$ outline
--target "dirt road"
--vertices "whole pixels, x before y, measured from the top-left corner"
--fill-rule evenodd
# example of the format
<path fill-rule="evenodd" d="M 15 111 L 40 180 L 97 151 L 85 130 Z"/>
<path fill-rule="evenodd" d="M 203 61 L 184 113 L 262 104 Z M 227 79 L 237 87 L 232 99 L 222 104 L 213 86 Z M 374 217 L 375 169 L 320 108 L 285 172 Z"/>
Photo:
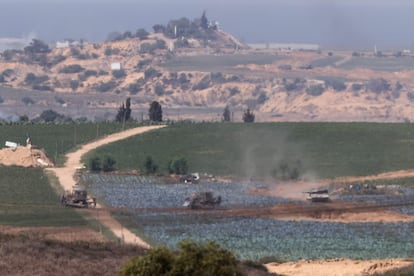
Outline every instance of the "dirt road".
<path fill-rule="evenodd" d="M 82 167 L 81 157 L 88 152 L 101 146 L 107 144 L 149 131 L 161 128 L 166 126 L 147 126 L 145 127 L 138 127 L 110 135 L 98 140 L 84 145 L 79 149 L 66 155 L 67 159 L 63 167 L 59 168 L 48 168 L 47 170 L 53 171 L 59 180 L 60 184 L 64 190 L 72 190 L 72 186 L 76 184 L 74 177 L 77 168 Z M 97 206 L 98 210 L 89 212 L 105 226 L 111 230 L 118 238 L 126 243 L 135 244 L 144 247 L 149 248 L 149 245 L 130 231 L 122 226 L 119 222 L 112 218 L 109 212 L 100 208 L 99 203 Z"/>

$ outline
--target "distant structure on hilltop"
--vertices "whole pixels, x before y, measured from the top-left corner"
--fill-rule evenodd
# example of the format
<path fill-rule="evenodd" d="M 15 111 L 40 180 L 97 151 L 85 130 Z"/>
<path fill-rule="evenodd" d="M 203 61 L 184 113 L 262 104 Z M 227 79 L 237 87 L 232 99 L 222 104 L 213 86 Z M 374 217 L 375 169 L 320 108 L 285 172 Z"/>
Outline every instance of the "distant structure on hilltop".
<path fill-rule="evenodd" d="M 260 50 L 266 49 L 270 49 L 284 51 L 294 51 L 301 50 L 316 51 L 320 50 L 320 46 L 317 44 L 311 44 L 291 43 L 251 43 L 247 45 L 253 49 L 262 49 Z"/>
<path fill-rule="evenodd" d="M 32 40 L 32 38 L 27 37 L 25 38 L 0 38 L 0 52 L 2 52 L 5 50 L 23 50 L 24 48 L 25 47 L 29 45 Z"/>

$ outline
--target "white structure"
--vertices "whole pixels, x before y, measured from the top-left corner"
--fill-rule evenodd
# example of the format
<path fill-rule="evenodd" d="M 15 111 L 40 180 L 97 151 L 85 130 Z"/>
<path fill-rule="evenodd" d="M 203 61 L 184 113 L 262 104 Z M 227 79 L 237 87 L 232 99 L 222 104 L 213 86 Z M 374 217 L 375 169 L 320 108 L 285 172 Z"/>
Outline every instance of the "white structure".
<path fill-rule="evenodd" d="M 6 147 L 13 148 L 17 148 L 18 144 L 14 142 L 8 141 L 6 141 L 5 144 Z"/>
<path fill-rule="evenodd" d="M 114 71 L 121 70 L 122 68 L 121 63 L 119 62 L 113 62 L 115 63 L 111 63 L 111 70 Z"/>
<path fill-rule="evenodd" d="M 70 46 L 70 42 L 68 41 L 62 41 L 64 42 L 57 41 L 56 44 L 56 48 L 68 48 Z"/>

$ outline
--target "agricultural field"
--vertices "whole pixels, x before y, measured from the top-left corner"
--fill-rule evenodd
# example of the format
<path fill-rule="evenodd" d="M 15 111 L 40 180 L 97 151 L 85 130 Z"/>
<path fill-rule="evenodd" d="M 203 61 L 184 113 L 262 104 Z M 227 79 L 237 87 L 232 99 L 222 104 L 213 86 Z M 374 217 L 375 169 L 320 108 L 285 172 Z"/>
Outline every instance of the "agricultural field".
<path fill-rule="evenodd" d="M 115 215 L 128 227 L 154 245 L 164 245 L 173 248 L 183 239 L 190 239 L 198 241 L 214 241 L 235 252 L 239 259 L 257 260 L 271 258 L 287 261 L 302 259 L 329 258 L 377 259 L 385 258 L 406 258 L 412 255 L 414 232 L 413 223 L 346 223 L 310 221 L 287 221 L 246 215 L 238 216 L 229 216 L 219 210 L 193 213 L 181 207 L 185 197 L 193 192 L 208 190 L 221 195 L 223 199 L 221 207 L 225 209 L 243 207 L 257 208 L 286 203 L 286 199 L 248 193 L 250 189 L 267 188 L 269 184 L 257 182 L 183 184 L 165 184 L 153 177 L 84 174 L 83 180 L 96 195 L 109 207 L 121 208 Z M 394 201 L 402 199 L 394 196 Z"/>
<path fill-rule="evenodd" d="M 270 64 L 275 61 L 284 59 L 285 57 L 272 54 L 248 54 L 244 55 L 210 55 L 188 56 L 173 57 L 172 59 L 167 61 L 161 65 L 171 72 L 184 71 L 192 71 L 211 72 L 234 73 L 240 73 L 240 70 L 234 67 L 241 65 L 255 64 L 258 65 Z"/>
<path fill-rule="evenodd" d="M 348 70 L 352 70 L 358 68 L 365 68 L 374 70 L 379 71 L 388 71 L 393 72 L 407 70 L 412 70 L 414 67 L 414 57 L 379 57 L 375 58 L 359 57 L 354 57 L 346 62 L 340 65 L 339 68 Z"/>
<path fill-rule="evenodd" d="M 120 131 L 125 128 L 137 127 L 136 123 L 127 124 L 124 126 L 118 123 L 103 123 L 79 123 L 57 124 L 14 124 L 0 125 L 0 141 L 1 145 L 4 145 L 5 141 L 12 141 L 25 146 L 27 136 L 31 138 L 33 145 L 45 150 L 49 158 L 54 161 L 55 164 L 62 164 L 63 160 L 63 155 L 67 152 L 76 148 L 77 146 L 93 140 L 108 134 L 114 133 Z"/>
<path fill-rule="evenodd" d="M 0 167 L 0 203 L 0 224 L 4 225 L 21 226 L 87 226 L 87 221 L 79 214 L 74 209 L 66 208 L 60 205 L 60 198 L 57 193 L 51 186 L 48 178 L 41 169 L 32 169 L 17 167 Z"/>
<path fill-rule="evenodd" d="M 174 124 L 162 129 L 101 147 L 84 158 L 85 163 L 92 156 L 110 154 L 116 161 L 116 169 L 125 170 L 138 169 L 144 172 L 144 162 L 147 156 L 151 156 L 162 172 L 167 172 L 168 162 L 177 157 L 184 157 L 188 162 L 190 172 L 207 173 L 220 176 L 233 176 L 243 178 L 276 179 L 281 177 L 283 170 L 297 169 L 301 177 L 314 179 L 323 178 L 333 178 L 343 176 L 360 176 L 376 174 L 383 172 L 410 168 L 414 168 L 414 125 L 406 123 L 396 124 L 364 123 L 262 123 L 248 124 L 228 123 L 204 123 L 192 124 Z"/>

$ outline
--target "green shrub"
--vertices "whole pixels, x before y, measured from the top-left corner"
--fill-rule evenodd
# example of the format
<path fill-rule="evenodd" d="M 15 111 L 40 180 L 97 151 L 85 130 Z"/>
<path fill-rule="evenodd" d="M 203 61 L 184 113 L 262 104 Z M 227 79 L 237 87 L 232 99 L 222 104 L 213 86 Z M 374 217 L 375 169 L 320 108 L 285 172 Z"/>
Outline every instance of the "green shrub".
<path fill-rule="evenodd" d="M 76 90 L 79 86 L 79 81 L 77 80 L 71 80 L 70 82 L 70 86 L 72 90 Z"/>
<path fill-rule="evenodd" d="M 221 248 L 218 244 L 211 242 L 204 244 L 195 243 L 191 241 L 183 241 L 179 243 L 179 252 L 175 253 L 164 247 L 158 248 L 150 249 L 147 255 L 133 259 L 128 262 L 124 265 L 119 273 L 120 276 L 129 275 L 146 275 L 150 276 L 154 275 L 161 276 L 165 275 L 174 276 L 190 276 L 194 275 L 207 276 L 213 276 L 217 275 L 224 276 L 231 275 L 233 276 L 242 275 L 238 268 L 238 263 L 233 253 L 225 249 Z"/>
<path fill-rule="evenodd" d="M 119 69 L 121 70 L 113 70 L 112 73 L 113 76 L 118 79 L 120 78 L 124 78 L 126 75 L 126 73 L 124 69 Z"/>
<path fill-rule="evenodd" d="M 102 165 L 102 169 L 104 172 L 108 172 L 113 171 L 115 170 L 115 166 L 116 162 L 114 158 L 112 156 L 106 155 L 105 155 L 103 159 Z"/>
<path fill-rule="evenodd" d="M 147 68 L 149 69 L 145 70 L 144 75 L 145 80 L 148 80 L 152 78 L 161 76 L 161 73 L 157 70 L 153 68 Z"/>
<path fill-rule="evenodd" d="M 59 70 L 59 73 L 67 73 L 65 74 L 77 73 L 81 72 L 85 69 L 83 67 L 77 64 L 71 64 L 73 65 L 68 65 L 64 67 Z"/>
<path fill-rule="evenodd" d="M 147 174 L 152 174 L 158 171 L 159 166 L 156 164 L 155 163 L 151 156 L 147 156 L 145 161 L 144 163 L 144 167 Z"/>
<path fill-rule="evenodd" d="M 169 173 L 180 174 L 187 174 L 188 172 L 188 163 L 186 159 L 182 157 L 180 158 L 176 158 L 170 161 L 168 165 L 168 169 Z"/>
<path fill-rule="evenodd" d="M 33 99 L 27 96 L 22 98 L 22 102 L 26 105 L 30 105 L 35 103 Z"/>
<path fill-rule="evenodd" d="M 325 90 L 324 86 L 320 84 L 316 84 L 318 85 L 312 85 L 306 89 L 306 93 L 309 95 L 314 96 L 318 96 L 322 95 Z"/>
<path fill-rule="evenodd" d="M 163 86 L 159 84 L 157 84 L 154 89 L 154 91 L 157 96 L 161 96 L 165 94 L 165 91 Z"/>
<path fill-rule="evenodd" d="M 101 161 L 99 157 L 97 156 L 95 156 L 89 159 L 89 170 L 92 172 L 100 172 L 102 168 L 101 167 Z"/>
<path fill-rule="evenodd" d="M 117 85 L 116 82 L 111 80 L 111 81 L 101 83 L 97 86 L 96 90 L 99 92 L 107 92 L 116 88 Z"/>

